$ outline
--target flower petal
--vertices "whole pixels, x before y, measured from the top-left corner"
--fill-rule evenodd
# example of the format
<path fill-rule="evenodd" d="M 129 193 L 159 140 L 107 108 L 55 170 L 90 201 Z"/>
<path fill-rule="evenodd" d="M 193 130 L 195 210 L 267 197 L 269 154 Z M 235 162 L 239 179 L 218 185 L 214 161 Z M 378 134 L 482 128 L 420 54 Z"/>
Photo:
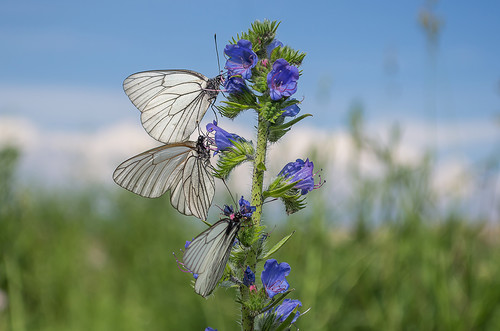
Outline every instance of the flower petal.
<path fill-rule="evenodd" d="M 285 262 L 278 264 L 277 260 L 273 259 L 270 259 L 265 262 L 264 269 L 261 274 L 261 279 L 267 294 L 271 298 L 275 296 L 276 294 L 285 292 L 290 287 L 285 277 L 289 275 L 291 269 L 289 264 Z"/>

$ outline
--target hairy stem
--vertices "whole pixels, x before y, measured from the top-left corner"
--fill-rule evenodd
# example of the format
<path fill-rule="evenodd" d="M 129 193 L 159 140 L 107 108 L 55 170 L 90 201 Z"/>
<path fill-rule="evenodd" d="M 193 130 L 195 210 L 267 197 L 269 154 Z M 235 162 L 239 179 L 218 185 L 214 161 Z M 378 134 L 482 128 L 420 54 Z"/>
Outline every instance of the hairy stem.
<path fill-rule="evenodd" d="M 248 228 L 251 232 L 260 225 L 262 213 L 263 195 L 262 197 L 264 173 L 266 169 L 265 163 L 268 139 L 268 122 L 259 114 L 258 121 L 257 144 L 255 154 L 252 183 L 251 200 L 251 205 L 256 207 L 256 211 L 252 214 L 252 225 Z M 250 331 L 254 330 L 254 318 L 249 310 L 242 304 L 242 331 Z M 246 264 L 253 270 L 255 270 L 257 259 L 257 254 L 252 248 L 248 254 L 246 260 Z M 240 291 L 242 302 L 248 301 L 249 291 L 247 286 L 241 286 Z"/>
<path fill-rule="evenodd" d="M 261 222 L 263 198 L 262 194 L 263 190 L 263 182 L 265 169 L 265 165 L 268 137 L 268 122 L 259 115 L 258 124 L 257 143 L 254 162 L 251 198 L 251 205 L 256 206 L 256 211 L 252 215 L 253 226 L 259 226 Z"/>

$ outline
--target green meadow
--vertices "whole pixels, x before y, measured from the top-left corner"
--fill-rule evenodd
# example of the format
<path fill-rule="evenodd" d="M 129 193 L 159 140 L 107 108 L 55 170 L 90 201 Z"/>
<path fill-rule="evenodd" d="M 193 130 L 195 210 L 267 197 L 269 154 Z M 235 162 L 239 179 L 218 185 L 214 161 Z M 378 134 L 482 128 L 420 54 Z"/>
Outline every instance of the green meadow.
<path fill-rule="evenodd" d="M 395 129 L 390 142 L 383 144 L 364 137 L 359 118 L 353 116 L 351 120 L 352 139 L 359 153 L 371 153 L 381 170 L 377 177 L 364 176 L 354 155 L 350 176 L 352 188 L 351 197 L 346 203 L 338 204 L 324 192 L 334 192 L 336 178 L 330 178 L 323 188 L 309 194 L 307 208 L 289 217 L 282 213 L 269 229 L 269 243 L 273 244 L 295 229 L 293 237 L 274 257 L 291 265 L 292 270 L 288 280 L 294 290 L 288 297 L 303 301 L 302 311 L 311 310 L 297 321 L 298 329 L 309 330 L 500 330 L 500 247 L 498 223 L 468 215 L 459 208 L 439 209 L 438 196 L 431 185 L 432 157 L 425 157 L 414 165 L 402 165 L 395 161 L 394 152 L 399 135 Z M 91 187 L 74 191 L 19 187 L 14 177 L 21 152 L 5 147 L 0 155 L 0 330 L 24 331 L 93 330 L 203 330 L 208 326 L 222 330 L 238 330 L 239 312 L 233 301 L 235 290 L 220 288 L 206 300 L 192 292 L 190 274 L 181 272 L 172 253 L 181 258 L 183 245 L 204 227 L 193 218 L 181 216 L 169 206 L 168 196 L 157 199 L 145 199 L 124 191 L 117 193 L 106 188 Z"/>

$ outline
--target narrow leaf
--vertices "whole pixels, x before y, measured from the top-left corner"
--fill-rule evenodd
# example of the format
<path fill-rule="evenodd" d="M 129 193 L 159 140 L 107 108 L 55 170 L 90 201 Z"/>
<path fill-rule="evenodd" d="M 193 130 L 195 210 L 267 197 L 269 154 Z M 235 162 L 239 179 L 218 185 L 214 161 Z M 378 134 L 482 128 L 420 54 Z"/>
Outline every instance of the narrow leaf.
<path fill-rule="evenodd" d="M 262 309 L 258 314 L 265 313 L 263 312 L 269 311 L 273 308 L 278 305 L 284 300 L 286 296 L 295 290 L 296 289 L 292 288 L 283 293 L 269 305 Z"/>
<path fill-rule="evenodd" d="M 257 165 L 257 170 L 261 171 L 265 171 L 267 170 L 265 164 L 261 162 Z"/>
<path fill-rule="evenodd" d="M 270 130 L 274 130 L 285 129 L 290 127 L 296 123 L 307 117 L 309 117 L 313 115 L 311 114 L 304 114 L 288 122 L 278 126 L 271 127 Z"/>
<path fill-rule="evenodd" d="M 291 325 L 292 322 L 295 317 L 296 313 L 298 312 L 299 306 L 297 305 L 293 311 L 290 314 L 285 321 L 283 321 L 280 325 L 276 330 L 276 331 L 280 331 L 284 330 Z"/>
<path fill-rule="evenodd" d="M 267 259 L 268 258 L 282 247 L 291 237 L 295 232 L 294 230 L 292 233 L 282 239 L 276 244 L 267 252 L 263 258 L 263 259 Z"/>
<path fill-rule="evenodd" d="M 264 199 L 268 197 L 273 197 L 277 198 L 281 197 L 287 192 L 291 189 L 294 188 L 295 185 L 301 181 L 303 180 L 301 179 L 293 182 L 283 186 L 279 186 L 278 188 L 270 190 L 266 190 L 263 194 Z"/>

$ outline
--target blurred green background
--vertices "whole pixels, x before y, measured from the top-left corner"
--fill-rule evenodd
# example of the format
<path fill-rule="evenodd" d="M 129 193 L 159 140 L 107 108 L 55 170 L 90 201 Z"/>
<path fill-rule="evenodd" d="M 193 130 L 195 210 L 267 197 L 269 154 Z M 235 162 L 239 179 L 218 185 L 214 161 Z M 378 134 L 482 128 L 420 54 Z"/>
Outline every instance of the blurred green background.
<path fill-rule="evenodd" d="M 172 251 L 180 258 L 183 245 L 205 227 L 193 218 L 183 217 L 170 207 L 168 195 L 157 199 L 144 199 L 111 185 L 111 171 L 124 159 L 154 143 L 140 127 L 138 113 L 120 88 L 124 77 L 138 70 L 188 68 L 210 75 L 217 73 L 212 35 L 218 33 L 220 51 L 234 34 L 247 29 L 252 21 L 268 15 L 283 22 L 278 31 L 278 39 L 308 53 L 299 85 L 302 111 L 314 113 L 307 127 L 294 128 L 285 138 L 277 159 L 309 156 L 328 183 L 307 195 L 308 208 L 286 218 L 281 208 L 266 205 L 264 217 L 271 245 L 296 229 L 292 238 L 274 257 L 291 265 L 290 286 L 296 290 L 288 297 L 302 300 L 302 311 L 311 308 L 296 324 L 302 330 L 500 330 L 500 192 L 500 148 L 499 135 L 491 132 L 498 121 L 498 3 L 463 1 L 324 1 L 312 6 L 300 2 L 238 1 L 224 3 L 95 1 L 7 1 L 0 11 L 0 39 L 6 51 L 0 53 L 0 93 L 0 331 L 105 330 L 204 330 L 208 325 L 221 331 L 238 329 L 239 311 L 234 302 L 235 290 L 218 289 L 210 299 L 200 298 L 190 286 L 193 277 L 180 271 Z M 379 135 L 393 119 L 403 123 Z M 305 152 L 305 143 L 322 148 Z M 248 192 L 248 187 L 239 186 L 234 193 Z M 459 173 L 451 172 L 458 163 Z"/>
<path fill-rule="evenodd" d="M 298 327 L 310 330 L 500 330 L 500 256 L 498 222 L 464 215 L 451 207 L 443 211 L 437 204 L 438 198 L 429 181 L 434 162 L 431 155 L 412 165 L 402 165 L 395 161 L 394 154 L 398 141 L 398 129 L 394 128 L 390 141 L 384 144 L 364 135 L 362 111 L 353 109 L 350 116 L 351 141 L 355 147 L 349 179 L 354 191 L 347 204 L 341 207 L 349 214 L 350 224 L 339 223 L 339 209 L 327 194 L 326 186 L 336 184 L 332 177 L 323 188 L 308 194 L 309 208 L 280 221 L 273 220 L 277 227 L 269 227 L 270 243 L 276 242 L 284 235 L 296 230 L 295 236 L 274 257 L 290 264 L 293 270 L 287 280 L 295 290 L 289 297 L 300 299 L 308 313 L 299 319 Z M 109 189 L 96 187 L 79 190 L 54 191 L 16 186 L 14 176 L 21 151 L 6 146 L 0 153 L 0 330 L 203 330 L 207 325 L 223 330 L 238 329 L 239 309 L 233 304 L 234 290 L 218 289 L 215 295 L 205 300 L 194 293 L 190 286 L 191 276 L 179 270 L 171 251 L 173 247 L 183 248 L 186 239 L 192 238 L 203 227 L 189 219 L 185 219 L 169 206 L 168 198 L 145 199 L 126 192 L 110 193 Z M 375 178 L 360 173 L 357 155 L 371 153 L 380 171 Z M 489 161 L 491 178 L 498 180 L 498 154 Z M 311 151 L 313 158 L 320 164 L 322 154 Z"/>

